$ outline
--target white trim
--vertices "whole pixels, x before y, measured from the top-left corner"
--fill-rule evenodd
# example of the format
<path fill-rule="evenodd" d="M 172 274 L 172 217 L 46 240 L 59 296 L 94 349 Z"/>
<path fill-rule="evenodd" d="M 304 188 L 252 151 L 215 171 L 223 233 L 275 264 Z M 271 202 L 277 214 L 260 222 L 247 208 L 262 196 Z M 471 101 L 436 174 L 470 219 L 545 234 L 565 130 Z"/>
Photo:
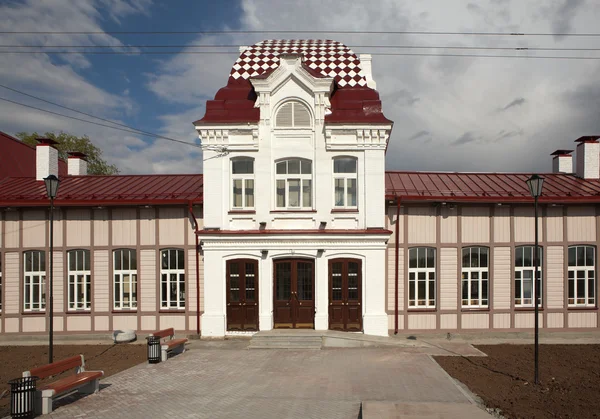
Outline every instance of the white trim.
<path fill-rule="evenodd" d="M 45 251 L 34 250 L 31 250 L 23 252 L 23 270 L 24 274 L 23 293 L 23 311 L 30 312 L 45 312 L 45 308 L 46 302 L 45 298 L 46 292 L 46 278 L 45 255 Z M 38 263 L 37 270 L 27 270 L 26 255 L 31 252 L 32 258 L 32 266 L 33 264 L 33 254 L 38 252 Z M 33 306 L 34 287 L 38 287 L 38 300 L 35 304 L 39 305 L 36 309 Z M 29 306 L 26 302 L 26 289 L 29 284 Z M 41 259 L 40 255 L 44 255 L 44 266 L 42 269 Z M 38 277 L 38 281 L 34 286 L 33 279 L 34 277 Z"/>
<path fill-rule="evenodd" d="M 568 307 L 595 307 L 597 299 L 596 294 L 596 251 L 595 246 L 585 245 L 574 245 L 567 248 L 567 266 L 568 270 L 567 283 L 567 299 Z M 569 265 L 569 261 L 568 252 L 570 248 L 575 248 L 576 253 L 578 248 L 585 248 L 587 254 L 587 249 L 592 249 L 593 253 L 593 265 L 577 265 L 577 254 L 576 257 L 576 265 Z M 585 297 L 583 297 L 584 303 L 577 302 L 582 298 L 577 298 L 578 290 L 578 280 L 577 276 L 578 272 L 584 272 L 584 279 Z M 592 279 L 593 291 L 593 297 L 590 297 L 590 292 L 589 287 L 590 279 Z M 574 294 L 572 299 L 569 294 L 571 281 L 573 281 L 573 290 Z M 593 272 L 594 279 L 589 277 L 589 272 Z M 573 280 L 570 277 L 573 272 Z M 590 298 L 593 298 L 592 302 L 590 304 Z M 573 303 L 568 301 L 573 300 Z M 587 260 L 586 256 L 583 257 Z"/>
<path fill-rule="evenodd" d="M 89 268 L 91 263 L 90 259 L 91 251 L 84 249 L 74 249 L 67 252 L 67 292 L 68 296 L 67 301 L 67 311 L 91 311 L 91 269 L 85 269 L 86 259 Z M 71 271 L 71 258 L 75 256 L 75 269 Z M 83 255 L 83 260 L 80 261 L 79 254 Z"/>
<path fill-rule="evenodd" d="M 186 297 L 187 295 L 185 283 L 185 253 L 183 249 L 174 248 L 160 249 L 161 257 L 159 261 L 161 268 L 160 273 L 159 310 L 185 310 L 186 306 Z M 183 262 L 184 266 L 182 267 L 170 268 L 170 252 L 173 252 L 177 252 L 175 260 L 179 261 L 179 252 L 184 254 Z M 176 301 L 170 300 L 171 293 L 172 275 L 175 275 L 175 283 Z M 163 252 L 168 252 L 169 268 L 163 268 L 162 263 Z M 166 295 L 163 295 L 163 283 L 166 283 Z M 176 305 L 170 305 L 174 301 Z M 162 280 L 164 276 L 166 280 Z"/>

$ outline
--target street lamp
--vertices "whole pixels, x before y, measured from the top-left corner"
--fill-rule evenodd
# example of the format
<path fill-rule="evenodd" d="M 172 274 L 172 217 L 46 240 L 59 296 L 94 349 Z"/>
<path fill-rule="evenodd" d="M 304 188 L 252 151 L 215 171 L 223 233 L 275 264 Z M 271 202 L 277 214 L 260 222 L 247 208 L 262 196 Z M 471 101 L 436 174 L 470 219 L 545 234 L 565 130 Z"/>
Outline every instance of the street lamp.
<path fill-rule="evenodd" d="M 49 363 L 53 363 L 53 222 L 54 218 L 53 214 L 54 210 L 54 200 L 58 191 L 60 180 L 54 175 L 52 174 L 45 178 L 44 178 L 47 194 L 50 200 L 50 244 L 49 267 Z"/>
<path fill-rule="evenodd" d="M 535 270 L 533 282 L 535 306 L 534 314 L 535 318 L 535 334 L 534 341 L 535 351 L 534 360 L 535 364 L 534 369 L 534 380 L 535 384 L 539 384 L 539 376 L 538 372 L 539 358 L 539 310 L 538 306 L 539 294 L 539 290 L 541 287 L 541 278 L 539 287 L 537 283 L 539 266 L 538 255 L 538 215 L 537 204 L 539 196 L 541 196 L 543 187 L 544 178 L 534 173 L 526 182 L 528 186 L 531 195 L 534 199 L 535 229 L 535 246 L 533 258 L 533 262 Z"/>

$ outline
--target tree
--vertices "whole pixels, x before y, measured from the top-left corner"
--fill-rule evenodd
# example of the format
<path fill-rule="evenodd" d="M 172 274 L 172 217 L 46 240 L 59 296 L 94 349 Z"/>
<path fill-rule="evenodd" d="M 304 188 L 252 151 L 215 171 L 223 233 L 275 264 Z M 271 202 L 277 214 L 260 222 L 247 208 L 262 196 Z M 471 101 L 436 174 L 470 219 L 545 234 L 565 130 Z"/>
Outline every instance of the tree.
<path fill-rule="evenodd" d="M 119 169 L 114 165 L 109 165 L 102 157 L 102 150 L 93 144 L 87 135 L 80 137 L 63 132 L 58 133 L 46 132 L 43 136 L 35 132 L 31 133 L 22 132 L 15 134 L 19 139 L 25 143 L 34 147 L 38 143 L 35 138 L 49 138 L 59 143 L 56 146 L 59 152 L 59 157 L 66 160 L 68 156 L 67 152 L 80 152 L 86 154 L 86 158 L 88 163 L 88 174 L 93 175 L 111 175 L 119 173 Z"/>

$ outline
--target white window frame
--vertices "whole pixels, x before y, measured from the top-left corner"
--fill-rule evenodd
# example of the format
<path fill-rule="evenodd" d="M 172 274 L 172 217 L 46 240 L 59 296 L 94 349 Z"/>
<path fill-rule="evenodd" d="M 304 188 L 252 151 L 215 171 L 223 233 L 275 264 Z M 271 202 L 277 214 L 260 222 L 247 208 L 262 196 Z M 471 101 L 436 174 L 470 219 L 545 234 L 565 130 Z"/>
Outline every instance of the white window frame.
<path fill-rule="evenodd" d="M 568 247 L 567 259 L 568 271 L 568 280 L 567 295 L 568 307 L 596 307 L 596 271 L 595 267 L 596 263 L 596 250 L 595 246 L 589 245 L 574 245 Z M 584 298 L 577 297 L 580 279 L 584 281 Z M 579 264 L 579 256 L 578 254 L 580 249 L 584 251 L 583 264 Z M 587 252 L 592 251 L 592 263 L 590 266 L 587 260 Z M 571 251 L 575 251 L 575 264 L 572 264 Z M 571 298 L 571 289 L 573 289 L 573 295 Z M 582 275 L 582 279 L 577 277 Z"/>
<path fill-rule="evenodd" d="M 333 185 L 333 203 L 335 209 L 358 209 L 358 160 L 356 157 L 344 156 L 340 156 L 332 159 Z M 341 160 L 350 160 L 354 161 L 354 172 L 344 173 L 346 172 L 336 172 L 335 163 Z M 338 204 L 337 199 L 337 181 L 341 181 L 343 184 L 343 196 L 341 205 Z M 349 203 L 350 199 L 349 189 L 350 191 L 349 181 L 354 180 L 354 194 L 355 204 L 353 205 Z"/>
<path fill-rule="evenodd" d="M 45 298 L 46 294 L 46 256 L 45 251 L 33 250 L 23 252 L 24 279 L 23 298 L 23 308 L 25 312 L 45 312 L 46 300 Z M 34 288 L 38 288 L 37 297 L 38 295 L 37 301 L 34 302 Z M 27 259 L 27 254 L 31 254 L 31 265 L 29 266 Z M 34 255 L 38 255 L 36 264 Z M 29 297 L 29 303 L 27 303 L 27 297 Z"/>
<path fill-rule="evenodd" d="M 185 253 L 183 249 L 174 248 L 160 249 L 160 262 L 161 266 L 160 277 L 160 310 L 185 310 L 186 305 L 185 262 Z M 171 296 L 172 291 L 175 291 L 176 298 L 172 301 Z M 173 264 L 172 253 L 175 252 L 175 264 Z M 178 257 L 181 253 L 181 259 Z"/>
<path fill-rule="evenodd" d="M 137 255 L 135 249 L 123 248 L 125 249 L 117 249 L 113 251 L 113 310 L 137 310 L 137 287 L 138 283 L 137 266 Z M 127 285 L 129 289 L 129 300 L 125 303 L 125 289 Z M 127 251 L 128 257 L 124 258 Z"/>
<path fill-rule="evenodd" d="M 275 114 L 274 123 L 275 128 L 282 129 L 311 129 L 313 120 L 310 108 L 303 103 L 297 100 L 293 100 L 291 101 L 287 101 L 279 106 Z M 279 116 L 281 111 L 288 105 L 292 106 L 291 107 L 291 125 L 279 125 Z M 299 106 L 305 111 L 308 116 L 308 125 L 296 125 L 296 119 L 297 113 L 295 108 Z"/>
<path fill-rule="evenodd" d="M 408 256 L 409 294 L 408 298 L 409 304 L 409 309 L 436 309 L 436 301 L 437 285 L 436 276 L 437 253 L 436 248 L 422 246 L 424 247 L 415 247 L 409 248 Z M 424 296 L 420 296 L 419 287 L 419 282 L 425 282 Z M 428 258 L 428 252 L 433 252 L 433 266 L 430 266 L 430 258 Z M 411 258 L 415 251 L 416 261 L 416 266 L 411 263 Z M 423 263 L 419 263 L 421 255 L 425 257 Z M 433 284 L 433 290 L 430 289 Z M 423 255 L 421 252 L 425 252 Z M 421 276 L 424 278 L 419 278 Z"/>
<path fill-rule="evenodd" d="M 462 266 L 461 295 L 461 304 L 463 308 L 489 308 L 489 294 L 490 290 L 489 283 L 489 248 L 484 246 L 470 246 L 462 248 Z M 486 258 L 485 266 L 482 266 L 482 250 L 485 250 Z M 485 289 L 485 298 L 483 296 Z M 477 255 L 476 260 L 474 255 Z"/>
<path fill-rule="evenodd" d="M 255 210 L 255 199 L 256 195 L 255 190 L 255 169 L 254 167 L 255 159 L 248 157 L 235 157 L 230 160 L 231 186 L 230 188 L 231 210 Z M 234 173 L 234 162 L 251 161 L 252 163 L 252 173 Z M 234 185 L 237 181 L 241 182 L 241 197 L 242 205 L 236 206 L 236 197 Z M 251 187 L 247 184 L 251 181 Z M 251 189 L 251 193 L 247 192 Z"/>
<path fill-rule="evenodd" d="M 314 198 L 313 175 L 314 170 L 312 160 L 301 158 L 288 158 L 275 161 L 275 207 L 279 210 L 304 210 L 313 209 Z M 299 192 L 299 206 L 293 206 L 289 205 L 291 192 L 292 182 L 298 182 Z M 289 168 L 290 162 L 298 161 L 300 173 L 289 173 Z M 278 192 L 283 181 L 284 188 L 284 206 L 279 206 Z M 310 184 L 309 203 L 305 203 L 304 194 L 304 188 L 306 183 Z M 309 162 L 310 173 L 303 173 L 303 163 Z M 286 173 L 277 173 L 279 165 L 285 163 Z"/>
<path fill-rule="evenodd" d="M 75 249 L 67 251 L 68 275 L 67 273 L 68 289 L 68 311 L 91 311 L 91 262 L 90 260 L 91 252 L 85 249 Z M 73 257 L 74 258 L 75 268 L 72 268 Z"/>
<path fill-rule="evenodd" d="M 531 274 L 531 279 L 533 279 L 536 271 L 533 260 L 533 253 L 535 250 L 535 245 L 524 245 L 520 246 L 516 246 L 514 253 L 514 272 L 513 277 L 515 294 L 513 299 L 515 307 L 524 308 L 529 308 L 534 307 L 535 303 L 534 298 L 536 294 L 536 288 L 539 283 L 540 289 L 538 303 L 539 308 L 543 306 L 543 285 L 541 280 L 542 276 L 543 256 L 543 250 L 542 246 L 539 246 L 538 268 L 537 271 L 537 281 L 532 281 L 531 298 L 526 298 L 524 293 L 525 273 L 530 272 Z M 531 265 L 517 266 L 517 255 L 520 250 L 523 255 L 522 259 L 524 265 L 525 259 L 525 251 L 530 252 Z M 517 283 L 520 282 L 520 295 L 517 295 Z"/>

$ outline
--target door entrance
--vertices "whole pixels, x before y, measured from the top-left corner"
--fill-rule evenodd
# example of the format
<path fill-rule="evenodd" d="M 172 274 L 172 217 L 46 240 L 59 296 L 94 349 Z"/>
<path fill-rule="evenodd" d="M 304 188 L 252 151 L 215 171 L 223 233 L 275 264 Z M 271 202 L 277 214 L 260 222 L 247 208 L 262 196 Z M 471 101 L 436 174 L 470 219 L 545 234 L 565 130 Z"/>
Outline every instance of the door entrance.
<path fill-rule="evenodd" d="M 355 259 L 334 259 L 329 261 L 329 329 L 333 330 L 350 331 L 362 331 L 361 288 L 361 260 Z"/>
<path fill-rule="evenodd" d="M 258 331 L 258 261 L 247 259 L 236 259 L 227 262 L 226 276 L 227 280 L 227 331 Z"/>
<path fill-rule="evenodd" d="M 306 259 L 287 259 L 274 261 L 274 328 L 314 328 L 315 303 L 314 294 L 314 261 Z"/>

